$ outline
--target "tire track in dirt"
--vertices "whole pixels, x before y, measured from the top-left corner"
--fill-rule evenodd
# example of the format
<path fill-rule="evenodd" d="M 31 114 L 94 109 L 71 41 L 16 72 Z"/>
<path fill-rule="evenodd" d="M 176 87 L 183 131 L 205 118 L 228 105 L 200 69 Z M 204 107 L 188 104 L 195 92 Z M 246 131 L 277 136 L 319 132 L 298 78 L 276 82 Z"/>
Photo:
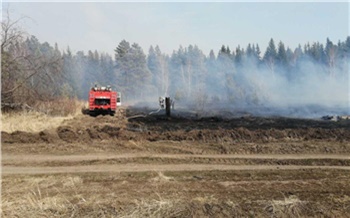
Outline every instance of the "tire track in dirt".
<path fill-rule="evenodd" d="M 233 158 L 242 159 L 266 159 L 289 160 L 314 159 L 329 159 L 346 160 L 350 160 L 350 154 L 331 154 L 327 155 L 323 154 L 300 154 L 296 155 L 292 154 L 243 154 L 245 155 L 239 154 L 221 155 L 211 154 L 209 155 L 205 154 L 201 155 L 193 154 L 159 154 L 137 153 L 115 154 L 117 155 L 105 154 L 98 154 L 76 155 L 22 155 L 6 154 L 2 153 L 2 162 L 13 161 L 34 161 L 38 162 L 53 161 L 67 161 L 100 160 L 110 159 L 129 158 L 146 158 L 144 157 L 153 158 L 206 158 L 235 159 Z"/>
<path fill-rule="evenodd" d="M 316 169 L 333 169 L 350 171 L 350 166 L 296 166 L 292 165 L 284 166 L 273 165 L 275 166 L 257 165 L 241 165 L 237 166 L 227 165 L 199 164 L 201 165 L 189 164 L 177 164 L 161 165 L 139 164 L 125 164 L 121 165 L 95 165 L 83 166 L 61 167 L 18 167 L 6 166 L 2 167 L 2 175 L 15 174 L 46 174 L 69 173 L 89 173 L 106 172 L 104 173 L 113 172 L 147 172 L 151 171 L 160 172 L 168 171 L 172 172 L 179 171 L 210 171 L 214 170 L 218 171 L 229 170 L 234 171 L 251 170 L 255 171 L 262 170 L 293 170 Z"/>
<path fill-rule="evenodd" d="M 183 155 L 166 154 L 132 153 L 113 155 L 108 154 L 88 155 L 66 155 L 62 156 L 48 155 L 34 155 L 30 156 L 18 155 L 4 155 L 2 162 L 2 166 L 23 167 L 66 167 L 81 166 L 104 165 L 139 164 L 157 165 L 181 164 L 196 165 L 200 164 L 225 165 L 256 165 L 283 166 L 287 165 L 304 166 L 350 166 L 350 156 L 346 155 L 279 155 Z"/>

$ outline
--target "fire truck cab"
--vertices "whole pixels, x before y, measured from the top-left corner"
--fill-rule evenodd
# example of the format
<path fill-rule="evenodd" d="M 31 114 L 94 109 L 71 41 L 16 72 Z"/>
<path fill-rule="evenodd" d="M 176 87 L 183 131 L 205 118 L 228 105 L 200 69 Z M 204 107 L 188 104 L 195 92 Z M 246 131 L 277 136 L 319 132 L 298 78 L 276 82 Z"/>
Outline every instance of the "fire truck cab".
<path fill-rule="evenodd" d="M 110 86 L 104 87 L 97 87 L 95 84 L 95 87 L 91 88 L 90 92 L 89 93 L 89 114 L 93 116 L 96 116 L 100 114 L 109 114 L 113 116 L 115 114 L 117 107 L 117 92 L 112 90 Z"/>

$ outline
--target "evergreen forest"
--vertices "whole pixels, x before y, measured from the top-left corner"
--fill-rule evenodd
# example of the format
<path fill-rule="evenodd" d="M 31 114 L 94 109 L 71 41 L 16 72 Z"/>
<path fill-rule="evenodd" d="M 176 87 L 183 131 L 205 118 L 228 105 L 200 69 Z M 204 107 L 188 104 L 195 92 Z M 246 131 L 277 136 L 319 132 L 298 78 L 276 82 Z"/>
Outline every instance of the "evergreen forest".
<path fill-rule="evenodd" d="M 170 54 L 163 53 L 160 47 L 154 44 L 145 52 L 137 42 L 130 42 L 126 39 L 110 46 L 114 48 L 115 54 L 102 53 L 95 50 L 72 52 L 69 47 L 64 50 L 59 49 L 59 45 L 39 41 L 36 36 L 29 35 L 18 26 L 17 21 L 5 20 L 2 23 L 1 60 L 1 100 L 2 106 L 27 105 L 33 108 L 39 101 L 53 101 L 63 98 L 86 100 L 90 88 L 95 84 L 103 86 L 110 85 L 114 89 L 122 93 L 124 102 L 147 101 L 157 101 L 158 96 L 172 96 L 176 101 L 185 102 L 191 102 L 199 108 L 205 104 L 218 104 L 248 106 L 285 103 L 315 103 L 326 102 L 330 104 L 347 103 L 349 90 L 350 37 L 334 42 L 327 37 L 324 42 L 311 42 L 292 48 L 282 42 L 271 38 L 266 49 L 255 43 L 251 43 L 247 45 L 223 45 L 218 48 L 213 48 L 207 55 L 196 45 L 181 45 Z"/>

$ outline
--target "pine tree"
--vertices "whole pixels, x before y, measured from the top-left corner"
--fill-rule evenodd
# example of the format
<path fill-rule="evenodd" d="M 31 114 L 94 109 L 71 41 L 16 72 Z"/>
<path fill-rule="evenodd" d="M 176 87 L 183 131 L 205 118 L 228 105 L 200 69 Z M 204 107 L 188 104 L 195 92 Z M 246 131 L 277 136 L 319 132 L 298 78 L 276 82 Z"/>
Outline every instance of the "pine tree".
<path fill-rule="evenodd" d="M 286 50 L 283 43 L 280 40 L 278 47 L 277 59 L 279 64 L 282 68 L 285 68 L 287 65 L 287 57 Z"/>
<path fill-rule="evenodd" d="M 130 43 L 125 40 L 122 40 L 119 44 L 115 50 L 115 59 L 116 65 L 115 65 L 117 81 L 117 87 L 118 85 L 120 91 L 123 92 L 124 97 L 125 99 L 128 95 L 124 92 L 131 88 L 127 86 L 131 84 L 129 80 L 128 74 L 131 63 L 131 59 L 129 58 L 130 54 L 131 46 L 130 48 Z"/>
<path fill-rule="evenodd" d="M 147 64 L 148 68 L 152 74 L 152 84 L 157 87 L 159 82 L 157 78 L 158 78 L 159 72 L 159 67 L 157 59 L 157 56 L 153 47 L 154 46 L 150 46 L 149 53 L 148 51 Z"/>
<path fill-rule="evenodd" d="M 255 52 L 254 55 L 257 60 L 260 61 L 261 57 L 260 56 L 261 53 L 260 48 L 258 44 L 256 44 Z"/>
<path fill-rule="evenodd" d="M 209 60 L 211 61 L 215 61 L 216 58 L 215 55 L 214 51 L 211 49 L 209 55 Z"/>
<path fill-rule="evenodd" d="M 334 76 L 335 72 L 334 73 L 335 68 L 337 52 L 337 48 L 328 37 L 326 41 L 325 54 L 326 52 L 327 61 L 329 69 L 329 74 L 332 76 Z"/>
<path fill-rule="evenodd" d="M 244 50 L 240 48 L 239 44 L 238 47 L 236 49 L 235 58 L 235 62 L 236 66 L 242 66 L 243 62 L 244 54 Z"/>
<path fill-rule="evenodd" d="M 143 97 L 147 91 L 147 87 L 151 84 L 151 72 L 148 70 L 146 56 L 142 49 L 137 43 L 133 43 L 131 47 L 129 43 L 124 40 L 120 42 L 120 43 L 116 49 L 115 48 L 116 53 L 115 55 L 117 64 L 116 66 L 118 78 L 120 82 L 119 85 L 123 91 L 124 98 L 131 99 L 137 99 Z"/>
<path fill-rule="evenodd" d="M 74 65 L 75 63 L 77 81 L 81 81 L 78 83 L 77 82 L 78 90 L 78 98 L 83 99 L 88 99 L 88 91 L 91 87 L 91 85 L 87 79 L 87 58 L 83 51 L 78 51 L 74 57 Z"/>
<path fill-rule="evenodd" d="M 249 59 L 253 57 L 255 48 L 254 44 L 252 47 L 250 43 L 249 43 L 246 49 L 246 55 L 248 59 L 249 57 Z"/>
<path fill-rule="evenodd" d="M 69 46 L 63 56 L 63 72 L 67 80 L 67 82 L 63 84 L 62 83 L 63 90 L 61 90 L 61 94 L 65 97 L 73 97 L 77 95 L 78 88 L 77 85 L 78 81 L 76 77 L 76 70 L 75 68 L 76 66 L 74 62 L 72 53 Z"/>
<path fill-rule="evenodd" d="M 119 60 L 124 57 L 129 53 L 130 47 L 130 43 L 125 40 L 122 40 L 119 44 L 117 48 L 115 50 L 115 60 Z"/>
<path fill-rule="evenodd" d="M 263 60 L 266 61 L 275 61 L 277 57 L 277 53 L 275 44 L 273 39 L 271 37 L 271 39 L 264 55 Z"/>
<path fill-rule="evenodd" d="M 168 63 L 168 59 L 166 55 L 162 54 L 162 53 L 158 45 L 157 45 L 154 50 L 152 46 L 151 45 L 149 52 L 149 54 L 147 60 L 148 67 L 152 74 L 152 84 L 157 90 L 159 96 L 168 95 L 169 95 L 168 90 L 169 92 L 169 76 Z"/>
<path fill-rule="evenodd" d="M 349 35 L 346 39 L 344 47 L 345 47 L 345 51 L 347 59 L 348 58 L 350 58 L 350 37 Z"/>
<path fill-rule="evenodd" d="M 274 73 L 275 69 L 275 65 L 277 57 L 277 53 L 276 48 L 274 42 L 274 41 L 271 37 L 271 39 L 264 55 L 263 59 L 269 68 L 272 73 Z"/>
<path fill-rule="evenodd" d="M 104 85 L 108 85 L 112 87 L 114 89 L 118 89 L 118 87 L 116 85 L 116 80 L 114 72 L 114 65 L 112 57 L 108 54 L 102 53 L 100 56 L 99 66 L 102 82 Z"/>

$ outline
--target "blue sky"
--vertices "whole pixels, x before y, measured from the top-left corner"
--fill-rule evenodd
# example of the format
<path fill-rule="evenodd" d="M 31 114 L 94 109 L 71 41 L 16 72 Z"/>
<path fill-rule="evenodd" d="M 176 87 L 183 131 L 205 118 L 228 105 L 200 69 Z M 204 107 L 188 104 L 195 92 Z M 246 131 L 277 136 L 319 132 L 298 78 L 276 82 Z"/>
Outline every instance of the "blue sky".
<path fill-rule="evenodd" d="M 57 42 L 61 50 L 69 46 L 73 52 L 95 50 L 113 55 L 115 48 L 123 38 L 131 43 L 137 42 L 147 54 L 151 45 L 159 45 L 161 50 L 165 53 L 170 54 L 181 46 L 186 47 L 190 44 L 197 45 L 207 56 L 211 48 L 217 53 L 222 45 L 228 45 L 232 51 L 239 45 L 244 48 L 250 43 L 258 43 L 263 52 L 266 48 L 269 40 L 273 38 L 277 44 L 280 40 L 293 49 L 299 44 L 318 41 L 324 44 L 328 36 L 333 42 L 344 41 L 349 34 L 349 2 L 335 3 L 309 2 L 285 2 L 281 3 L 271 2 L 223 2 L 219 3 L 215 2 L 134 2 L 130 3 L 116 2 L 103 3 L 93 2 L 59 2 L 55 3 L 41 2 L 12 2 L 3 4 L 3 11 L 9 6 L 10 15 L 14 20 L 23 15 L 31 18 L 23 20 L 21 25 L 29 34 L 34 35 L 42 42 L 46 41 L 53 45 Z"/>

